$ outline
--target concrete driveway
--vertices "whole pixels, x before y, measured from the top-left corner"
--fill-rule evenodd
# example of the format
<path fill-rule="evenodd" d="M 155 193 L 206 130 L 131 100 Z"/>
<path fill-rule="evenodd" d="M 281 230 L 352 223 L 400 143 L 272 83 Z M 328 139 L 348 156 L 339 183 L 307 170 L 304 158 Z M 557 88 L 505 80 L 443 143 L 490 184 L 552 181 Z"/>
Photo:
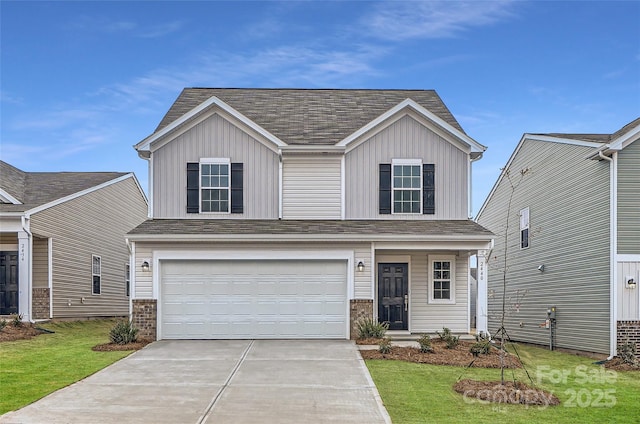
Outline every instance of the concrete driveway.
<path fill-rule="evenodd" d="M 347 423 L 390 423 L 390 419 L 380 400 L 378 393 L 354 344 L 348 341 L 248 340 L 227 341 L 162 341 L 154 343 L 88 378 L 56 392 L 22 409 L 0 416 L 0 423 L 215 423 Z"/>

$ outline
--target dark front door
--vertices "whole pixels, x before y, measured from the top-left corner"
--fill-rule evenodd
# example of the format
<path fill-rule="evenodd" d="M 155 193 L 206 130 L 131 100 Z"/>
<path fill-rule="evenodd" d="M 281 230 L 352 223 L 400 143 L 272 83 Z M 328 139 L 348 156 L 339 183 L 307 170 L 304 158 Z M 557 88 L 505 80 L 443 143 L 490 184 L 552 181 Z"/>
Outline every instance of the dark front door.
<path fill-rule="evenodd" d="M 408 263 L 380 263 L 378 266 L 378 316 L 380 322 L 388 322 L 390 330 L 408 330 Z"/>
<path fill-rule="evenodd" d="M 18 314 L 18 252 L 12 252 L 2 251 L 0 254 L 0 315 Z"/>

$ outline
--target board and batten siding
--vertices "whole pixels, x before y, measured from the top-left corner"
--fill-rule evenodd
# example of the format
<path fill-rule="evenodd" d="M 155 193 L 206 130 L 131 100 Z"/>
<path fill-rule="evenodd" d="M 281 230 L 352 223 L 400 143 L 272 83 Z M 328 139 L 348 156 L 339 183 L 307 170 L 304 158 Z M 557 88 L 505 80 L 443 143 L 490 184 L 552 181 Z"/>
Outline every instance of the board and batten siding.
<path fill-rule="evenodd" d="M 363 260 L 365 267 L 363 272 L 354 271 L 354 298 L 365 299 L 371 299 L 371 277 L 372 267 L 370 263 L 371 253 L 371 245 L 367 243 L 331 243 L 310 244 L 306 243 L 253 243 L 249 245 L 241 243 L 172 243 L 162 242 L 152 243 L 139 241 L 135 243 L 136 256 L 135 261 L 135 278 L 134 299 L 153 299 L 153 273 L 157 271 L 152 268 L 148 271 L 142 271 L 141 265 L 144 260 L 152 261 L 154 251 L 165 251 L 178 252 L 183 251 L 214 252 L 227 252 L 231 251 L 246 252 L 247 258 L 251 258 L 250 252 L 293 252 L 316 251 L 330 252 L 336 250 L 345 251 L 353 251 L 354 257 L 354 269 L 358 259 Z M 282 259 L 287 259 L 286 253 Z"/>
<path fill-rule="evenodd" d="M 32 282 L 33 288 L 48 288 L 48 276 L 49 272 L 48 263 L 49 265 L 48 256 L 48 239 L 44 238 L 33 237 L 32 268 Z"/>
<path fill-rule="evenodd" d="M 216 113 L 177 136 L 171 141 L 152 153 L 153 169 L 153 218 L 246 219 L 278 219 L 278 154 L 220 115 Z M 244 164 L 243 182 L 244 180 L 243 196 L 244 214 L 218 214 L 214 213 L 186 214 L 186 163 L 191 162 L 199 162 L 201 158 L 229 158 L 232 163 L 239 162 Z"/>
<path fill-rule="evenodd" d="M 125 266 L 129 261 L 129 254 L 125 239 L 126 233 L 144 221 L 147 215 L 147 205 L 133 178 L 123 180 L 34 214 L 31 218 L 31 230 L 34 236 L 52 238 L 52 252 L 53 318 L 60 318 L 127 315 L 129 311 L 128 300 L 125 291 Z M 100 295 L 92 295 L 92 255 L 101 256 L 102 274 Z"/>
<path fill-rule="evenodd" d="M 283 183 L 282 194 L 283 200 L 282 211 L 284 219 L 341 219 L 341 157 L 321 157 L 317 158 L 303 157 L 284 157 L 283 162 Z"/>
<path fill-rule="evenodd" d="M 469 155 L 419 122 L 410 115 L 406 115 L 348 152 L 345 158 L 345 169 L 346 219 L 468 219 L 468 175 Z M 378 172 L 380 163 L 391 163 L 393 159 L 422 159 L 423 164 L 435 164 L 435 215 L 407 214 L 379 215 L 379 177 Z"/>
<path fill-rule="evenodd" d="M 618 153 L 618 185 L 617 189 L 618 193 L 617 204 L 617 254 L 640 254 L 640 141 L 636 140 Z"/>
<path fill-rule="evenodd" d="M 557 306 L 556 347 L 609 354 L 610 261 L 609 212 L 609 162 L 585 159 L 594 148 L 559 143 L 525 140 L 510 165 L 511 181 L 515 186 L 509 218 L 507 223 L 507 207 L 512 190 L 506 177 L 499 183 L 478 219 L 479 223 L 496 234 L 495 245 L 487 262 L 488 280 L 489 333 L 499 330 L 502 310 L 505 237 L 508 246 L 505 302 L 506 306 L 505 328 L 513 340 L 549 345 L 549 330 L 539 326 L 545 322 L 547 307 Z M 520 249 L 519 210 L 529 207 L 530 248 Z M 544 265 L 544 273 L 538 270 L 539 265 Z"/>

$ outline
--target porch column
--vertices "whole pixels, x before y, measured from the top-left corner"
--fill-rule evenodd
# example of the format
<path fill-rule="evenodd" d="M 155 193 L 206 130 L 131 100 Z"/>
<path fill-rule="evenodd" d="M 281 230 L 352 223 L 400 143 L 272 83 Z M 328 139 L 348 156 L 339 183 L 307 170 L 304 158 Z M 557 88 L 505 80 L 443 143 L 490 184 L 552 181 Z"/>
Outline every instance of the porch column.
<path fill-rule="evenodd" d="M 27 232 L 21 231 L 18 234 L 18 313 L 23 315 L 23 321 L 30 321 L 31 317 L 31 310 L 30 306 L 31 294 L 31 279 L 30 275 L 31 271 L 31 249 L 30 236 Z"/>
<path fill-rule="evenodd" d="M 476 327 L 478 333 L 488 333 L 488 270 L 486 260 L 486 256 L 489 252 L 485 250 L 480 250 L 477 254 L 477 297 L 476 314 L 477 318 Z"/>

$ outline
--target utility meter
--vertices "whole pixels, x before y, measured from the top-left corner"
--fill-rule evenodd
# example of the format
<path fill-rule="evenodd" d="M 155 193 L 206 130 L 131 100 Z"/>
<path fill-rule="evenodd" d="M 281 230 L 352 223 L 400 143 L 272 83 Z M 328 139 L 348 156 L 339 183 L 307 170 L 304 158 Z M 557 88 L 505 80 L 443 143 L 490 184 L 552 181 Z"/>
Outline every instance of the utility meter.
<path fill-rule="evenodd" d="M 552 306 L 547 309 L 547 314 L 549 319 L 554 320 L 556 319 L 556 306 Z"/>

